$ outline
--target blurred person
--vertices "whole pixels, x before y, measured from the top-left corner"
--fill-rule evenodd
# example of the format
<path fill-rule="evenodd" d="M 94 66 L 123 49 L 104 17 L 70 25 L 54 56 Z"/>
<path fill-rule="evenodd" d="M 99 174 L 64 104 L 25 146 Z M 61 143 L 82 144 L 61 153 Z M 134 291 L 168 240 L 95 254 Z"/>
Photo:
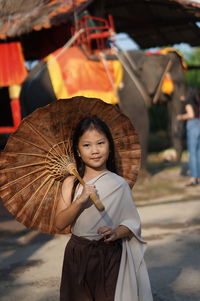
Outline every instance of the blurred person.
<path fill-rule="evenodd" d="M 194 186 L 200 183 L 200 97 L 198 89 L 194 87 L 190 87 L 188 90 L 187 95 L 185 102 L 185 113 L 183 114 L 177 115 L 177 119 L 180 120 L 185 120 L 186 122 L 186 131 L 187 145 L 189 156 L 189 162 L 190 178 L 186 186 Z"/>

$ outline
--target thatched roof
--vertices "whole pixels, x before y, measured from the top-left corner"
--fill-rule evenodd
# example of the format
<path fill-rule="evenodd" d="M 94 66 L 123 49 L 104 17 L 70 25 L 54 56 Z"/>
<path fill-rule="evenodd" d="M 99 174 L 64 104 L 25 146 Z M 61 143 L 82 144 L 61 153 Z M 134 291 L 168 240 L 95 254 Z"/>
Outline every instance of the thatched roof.
<path fill-rule="evenodd" d="M 68 22 L 72 16 L 74 8 L 78 11 L 82 11 L 86 6 L 91 14 L 101 17 L 107 17 L 109 13 L 113 15 L 116 28 L 116 32 L 126 32 L 143 48 L 147 48 L 155 46 L 161 46 L 172 45 L 176 43 L 186 42 L 193 46 L 200 46 L 200 29 L 195 22 L 200 22 L 200 1 L 172 0 L 0 0 L 0 39 L 13 38 L 20 36 L 25 33 L 52 27 Z"/>
<path fill-rule="evenodd" d="M 85 5 L 89 3 L 89 0 L 24 0 L 0 0 L 0 39 L 12 38 L 29 32 L 33 30 L 40 30 L 44 28 L 49 28 L 55 25 L 58 25 L 67 21 L 75 8 L 77 11 L 83 9 Z"/>

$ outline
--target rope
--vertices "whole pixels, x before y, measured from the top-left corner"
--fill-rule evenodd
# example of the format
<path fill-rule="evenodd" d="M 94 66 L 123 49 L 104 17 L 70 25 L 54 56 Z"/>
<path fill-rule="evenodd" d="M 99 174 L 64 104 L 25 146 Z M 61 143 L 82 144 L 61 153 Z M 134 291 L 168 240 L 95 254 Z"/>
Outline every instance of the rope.
<path fill-rule="evenodd" d="M 156 104 L 158 101 L 158 99 L 160 95 L 162 84 L 166 74 L 169 70 L 170 69 L 172 64 L 172 60 L 170 58 L 169 60 L 164 71 L 159 84 L 156 92 L 153 99 L 153 104 Z"/>
<path fill-rule="evenodd" d="M 122 55 L 121 55 L 116 47 L 112 47 L 113 50 L 115 54 L 119 60 L 122 64 L 124 68 L 137 88 L 144 100 L 147 105 L 150 106 L 151 102 L 151 98 L 149 96 L 146 92 L 144 88 L 136 76 L 132 71 L 129 65 L 125 62 L 124 58 L 122 58 Z"/>
<path fill-rule="evenodd" d="M 126 51 L 123 52 L 123 53 L 130 65 L 133 69 L 135 71 L 139 70 L 138 69 L 137 65 L 135 63 L 134 59 L 130 57 L 129 53 Z"/>
<path fill-rule="evenodd" d="M 56 58 L 62 55 L 62 53 L 72 45 L 79 36 L 80 35 L 86 30 L 82 28 L 83 29 L 81 29 L 73 35 L 70 39 L 62 48 L 55 56 Z M 52 60 L 50 59 L 47 63 L 47 64 L 51 63 Z"/>
<path fill-rule="evenodd" d="M 56 58 L 62 55 L 64 51 L 70 47 L 76 40 L 79 36 L 80 35 L 86 30 L 84 29 L 80 29 L 79 31 L 72 36 L 62 48 L 54 57 L 56 57 Z M 42 72 L 45 68 L 46 68 L 48 67 L 46 66 L 54 62 L 54 60 L 50 59 L 49 58 L 49 62 L 48 60 L 45 65 L 37 71 L 37 72 L 34 76 L 35 79 L 41 71 Z M 32 79 L 33 81 L 33 78 Z"/>
<path fill-rule="evenodd" d="M 106 61 L 105 56 L 103 52 L 100 52 L 99 55 L 100 60 L 102 63 L 104 67 L 107 74 L 108 78 L 110 82 L 114 92 L 118 99 L 119 99 L 119 98 L 116 87 L 115 86 L 115 85 L 112 75 L 108 66 L 107 59 Z"/>

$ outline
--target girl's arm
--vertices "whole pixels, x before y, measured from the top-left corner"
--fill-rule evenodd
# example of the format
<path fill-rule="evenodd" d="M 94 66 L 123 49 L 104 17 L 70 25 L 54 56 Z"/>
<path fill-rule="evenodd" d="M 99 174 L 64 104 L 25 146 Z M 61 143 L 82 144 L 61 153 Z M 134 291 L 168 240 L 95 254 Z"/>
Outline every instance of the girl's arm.
<path fill-rule="evenodd" d="M 100 234 L 104 237 L 104 241 L 106 242 L 115 241 L 115 240 L 127 237 L 131 237 L 132 236 L 132 232 L 125 226 L 124 225 L 120 225 L 114 229 L 111 227 L 106 226 L 104 227 L 99 228 L 98 233 L 99 234 Z"/>
<path fill-rule="evenodd" d="M 183 114 L 177 115 L 177 119 L 180 120 L 185 120 L 192 119 L 196 116 L 194 116 L 194 111 L 192 105 L 188 104 L 185 106 L 186 112 L 187 113 Z"/>
<path fill-rule="evenodd" d="M 73 223 L 82 208 L 82 206 L 88 199 L 90 195 L 90 194 L 95 192 L 95 189 L 93 185 L 88 185 L 86 184 L 83 188 L 81 195 L 77 197 L 75 201 L 72 202 L 72 191 L 75 179 L 75 177 L 67 177 L 64 181 L 61 189 L 61 193 L 56 211 L 55 226 L 60 230 L 62 230 Z"/>

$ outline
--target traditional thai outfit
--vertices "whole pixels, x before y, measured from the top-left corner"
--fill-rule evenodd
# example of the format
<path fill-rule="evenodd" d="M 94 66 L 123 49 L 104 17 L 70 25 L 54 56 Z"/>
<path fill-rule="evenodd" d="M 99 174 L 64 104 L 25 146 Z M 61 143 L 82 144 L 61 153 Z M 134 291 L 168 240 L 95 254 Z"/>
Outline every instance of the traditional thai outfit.
<path fill-rule="evenodd" d="M 87 183 L 95 185 L 97 192 L 101 201 L 105 207 L 105 211 L 101 212 L 97 210 L 93 204 L 89 201 L 72 226 L 72 237 L 66 248 L 63 267 L 63 271 L 61 285 L 61 301 L 79 301 L 79 298 L 65 297 L 65 291 L 71 289 L 67 282 L 70 278 L 73 283 L 72 277 L 69 270 L 69 262 L 73 261 L 77 263 L 75 269 L 79 268 L 77 284 L 87 285 L 88 294 L 84 298 L 80 297 L 80 301 L 108 301 L 153 301 L 149 279 L 144 259 L 144 253 L 146 248 L 146 244 L 141 237 L 141 227 L 139 215 L 133 201 L 131 189 L 125 179 L 107 170 Z M 110 243 L 103 242 L 101 235 L 97 234 L 99 227 L 108 226 L 115 228 L 120 225 L 125 225 L 132 233 L 131 237 L 124 238 Z M 92 268 L 92 264 L 88 262 L 96 257 L 100 258 L 94 267 L 90 280 L 87 278 L 88 269 Z M 101 288 L 101 292 L 105 290 L 105 296 L 101 298 L 99 294 L 94 296 L 99 284 Z M 91 291 L 88 286 L 90 281 L 95 282 L 92 291 L 92 296 L 89 296 Z M 86 249 L 85 253 L 76 252 L 78 244 L 81 245 L 80 250 Z M 75 198 L 81 193 L 82 187 L 81 184 L 77 190 Z M 109 297 L 109 288 L 113 293 L 113 284 L 114 286 L 114 292 L 113 296 Z M 97 253 L 99 249 L 103 250 L 98 255 Z M 107 283 L 108 279 L 114 279 L 109 283 Z M 106 259 L 106 261 L 102 259 L 103 255 Z M 96 249 L 93 247 L 97 245 Z"/>

